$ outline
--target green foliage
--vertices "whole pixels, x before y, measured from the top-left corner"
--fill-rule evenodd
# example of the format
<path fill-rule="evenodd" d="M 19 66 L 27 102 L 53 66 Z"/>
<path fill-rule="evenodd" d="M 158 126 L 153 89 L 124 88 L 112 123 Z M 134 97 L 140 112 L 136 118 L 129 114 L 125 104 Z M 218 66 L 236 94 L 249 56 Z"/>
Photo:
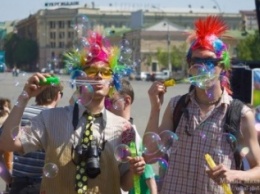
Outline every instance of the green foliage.
<path fill-rule="evenodd" d="M 8 64 L 12 66 L 10 67 L 14 66 L 14 64 L 13 51 L 16 47 L 17 44 L 19 40 L 19 38 L 16 34 L 12 33 L 9 33 L 5 38 L 4 42 L 5 58 L 6 64 Z"/>
<path fill-rule="evenodd" d="M 183 44 L 179 46 L 178 47 L 174 45 L 172 48 L 171 53 L 171 61 L 172 67 L 176 69 L 180 69 L 181 68 L 183 63 L 186 63 L 185 56 L 186 58 L 187 46 L 185 42 L 184 44 Z"/>
<path fill-rule="evenodd" d="M 245 39 L 240 40 L 237 46 L 237 57 L 242 60 L 260 60 L 260 54 L 259 56 L 260 50 L 260 39 L 259 34 L 256 30 L 255 34 L 248 34 Z"/>
<path fill-rule="evenodd" d="M 175 46 L 177 45 L 172 46 L 170 53 L 170 60 L 173 69 L 179 69 L 183 66 L 181 65 L 186 62 L 185 59 L 187 47 L 186 43 L 183 44 L 178 46 Z M 156 55 L 158 61 L 164 68 L 168 68 L 168 52 L 165 51 L 158 47 Z"/>
<path fill-rule="evenodd" d="M 156 55 L 157 57 L 158 62 L 164 67 L 167 67 L 168 65 L 168 54 L 165 50 L 164 52 L 161 48 L 158 48 L 157 51 Z"/>
<path fill-rule="evenodd" d="M 148 55 L 147 56 L 147 65 L 150 66 L 151 66 L 152 62 L 152 55 L 150 54 Z"/>
<path fill-rule="evenodd" d="M 36 62 L 38 59 L 39 52 L 37 42 L 33 40 L 29 39 L 26 39 L 18 37 L 17 34 L 11 33 L 10 32 L 5 39 L 4 45 L 4 49 L 6 53 L 6 63 L 10 65 L 11 67 L 16 65 L 16 66 L 20 68 L 26 65 L 36 64 Z"/>

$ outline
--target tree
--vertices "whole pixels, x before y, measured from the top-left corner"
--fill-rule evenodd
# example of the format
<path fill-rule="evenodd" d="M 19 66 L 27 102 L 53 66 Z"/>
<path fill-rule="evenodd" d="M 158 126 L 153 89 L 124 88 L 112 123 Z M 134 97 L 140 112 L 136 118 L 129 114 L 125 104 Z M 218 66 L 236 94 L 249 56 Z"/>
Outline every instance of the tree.
<path fill-rule="evenodd" d="M 19 36 L 18 38 L 17 34 L 13 33 L 9 33 L 5 38 L 4 42 L 5 58 L 6 63 L 9 67 L 13 67 L 15 64 L 15 62 L 13 56 L 13 51 L 15 50 L 16 46 L 19 41 Z"/>
<path fill-rule="evenodd" d="M 179 46 L 178 47 L 174 45 L 172 48 L 171 53 L 171 60 L 172 68 L 176 70 L 179 69 L 181 69 L 184 63 L 186 63 L 185 56 L 186 56 L 187 44 L 185 43 Z"/>
<path fill-rule="evenodd" d="M 17 45 L 13 53 L 13 56 L 18 67 L 22 67 L 22 66 L 30 64 L 34 64 L 37 62 L 38 56 L 38 46 L 36 42 L 32 40 L 28 39 L 21 39 Z"/>
<path fill-rule="evenodd" d="M 241 60 L 251 61 L 252 60 L 260 61 L 260 54 L 259 56 L 260 50 L 260 39 L 259 34 L 257 31 L 253 34 L 248 34 L 246 38 L 241 40 L 238 44 L 237 47 L 237 57 Z"/>
<path fill-rule="evenodd" d="M 174 45 L 175 46 L 172 46 L 170 54 L 170 61 L 172 66 L 173 67 L 171 68 L 176 70 L 181 68 L 183 64 L 184 62 L 185 64 L 185 59 L 187 47 L 186 43 L 185 43 L 178 46 Z M 160 64 L 162 64 L 163 68 L 168 68 L 168 52 L 165 51 L 160 48 L 158 48 L 156 53 L 157 59 Z"/>
<path fill-rule="evenodd" d="M 6 63 L 11 67 L 16 66 L 19 68 L 30 70 L 34 69 L 33 64 L 34 66 L 37 62 L 39 53 L 38 46 L 36 41 L 30 39 L 20 38 L 17 34 L 13 33 L 9 33 L 6 38 L 5 41 L 4 45 L 4 49 L 6 53 Z"/>

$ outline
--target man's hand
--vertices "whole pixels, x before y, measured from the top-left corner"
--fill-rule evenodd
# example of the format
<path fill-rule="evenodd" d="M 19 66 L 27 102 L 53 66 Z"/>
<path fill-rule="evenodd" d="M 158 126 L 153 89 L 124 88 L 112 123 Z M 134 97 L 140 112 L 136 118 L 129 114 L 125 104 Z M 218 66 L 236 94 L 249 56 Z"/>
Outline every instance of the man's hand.
<path fill-rule="evenodd" d="M 164 97 L 163 99 L 165 92 L 166 94 L 166 90 L 167 91 L 165 86 L 163 82 L 157 81 L 155 81 L 152 85 L 148 91 L 149 96 L 151 104 L 151 106 L 159 110 L 160 110 L 161 106 L 163 103 Z"/>
<path fill-rule="evenodd" d="M 213 180 L 219 185 L 223 184 L 224 183 L 230 184 L 230 183 L 238 181 L 239 171 L 235 170 L 231 170 L 226 167 L 225 165 L 221 164 L 220 164 L 211 169 L 212 170 L 208 169 L 206 171 L 209 177 Z"/>
<path fill-rule="evenodd" d="M 25 85 L 23 90 L 27 93 L 28 97 L 29 98 L 34 97 L 38 95 L 40 93 L 47 87 L 49 86 L 44 86 L 40 85 L 40 81 L 45 81 L 46 77 L 52 76 L 49 74 L 45 74 L 37 73 L 33 75 L 27 80 L 27 81 Z"/>

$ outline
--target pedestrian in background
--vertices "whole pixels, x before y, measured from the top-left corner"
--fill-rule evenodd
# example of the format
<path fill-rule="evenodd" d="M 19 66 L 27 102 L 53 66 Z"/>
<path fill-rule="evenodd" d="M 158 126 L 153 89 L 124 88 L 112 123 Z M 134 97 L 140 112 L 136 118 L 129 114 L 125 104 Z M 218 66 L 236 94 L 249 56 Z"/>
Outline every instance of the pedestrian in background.
<path fill-rule="evenodd" d="M 1 150 L 1 147 L 0 149 L 0 156 L 1 154 L 0 160 L 1 168 L 1 172 L 0 174 L 7 174 L 11 173 L 12 169 L 13 153 L 11 152 Z M 11 110 L 11 103 L 10 99 L 1 97 L 0 100 L 0 129 L 9 115 Z M 7 184 L 6 189 L 7 192 L 9 188 L 9 184 L 11 181 L 11 177 L 9 176 L 10 177 L 5 177 L 4 180 Z"/>
<path fill-rule="evenodd" d="M 24 194 L 22 193 L 39 194 L 40 192 L 40 186 L 43 174 L 43 170 L 45 157 L 45 153 L 44 150 L 37 150 L 37 151 L 22 155 L 14 151 L 13 164 L 13 168 L 12 173 L 1 174 L 1 178 L 11 180 L 8 184 L 10 186 L 9 190 L 9 194 Z M 24 130 L 30 130 L 31 124 L 31 119 L 36 116 L 42 111 L 47 109 L 54 108 L 57 106 L 63 95 L 63 87 L 60 83 L 46 88 L 39 94 L 35 98 L 35 105 L 32 105 L 25 108 L 22 118 L 21 123 L 21 128 L 29 128 Z M 4 176 L 7 177 L 9 178 L 4 178 Z"/>
<path fill-rule="evenodd" d="M 142 141 L 142 140 L 134 124 L 134 120 L 131 116 L 131 112 L 132 104 L 134 101 L 134 90 L 130 82 L 124 79 L 123 78 L 121 85 L 122 85 L 120 91 L 116 92 L 114 92 L 111 96 L 111 97 L 108 96 L 105 102 L 106 102 L 106 108 L 112 112 L 113 113 L 126 119 L 131 123 L 132 127 L 132 129 L 125 131 L 122 136 L 123 137 L 122 142 L 123 143 L 129 146 L 131 141 L 135 141 L 137 149 L 137 153 L 138 155 L 142 155 L 141 151 Z M 157 194 L 157 187 L 155 179 L 155 174 L 152 166 L 148 164 L 146 164 L 144 172 L 140 177 L 141 194 Z M 135 194 L 136 192 L 134 188 L 132 188 L 129 192 L 129 194 Z"/>

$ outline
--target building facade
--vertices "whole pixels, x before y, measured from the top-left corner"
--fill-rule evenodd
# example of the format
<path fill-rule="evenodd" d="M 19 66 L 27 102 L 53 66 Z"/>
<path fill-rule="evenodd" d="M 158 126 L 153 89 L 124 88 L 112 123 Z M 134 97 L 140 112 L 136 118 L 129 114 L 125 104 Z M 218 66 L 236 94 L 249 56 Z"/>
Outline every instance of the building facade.
<path fill-rule="evenodd" d="M 130 27 L 132 22 L 131 19 L 132 11 L 122 9 L 120 10 L 112 7 L 104 8 L 99 8 L 83 6 L 84 7 L 70 8 L 66 8 L 44 9 L 40 10 L 36 13 L 18 22 L 16 28 L 19 36 L 30 38 L 38 42 L 39 50 L 39 59 L 38 64 L 39 68 L 47 67 L 56 68 L 63 68 L 62 59 L 63 52 L 78 45 L 77 40 L 78 33 L 75 29 L 75 18 L 80 15 L 86 15 L 89 19 L 89 26 L 98 30 L 109 37 L 114 40 L 114 44 L 118 44 L 118 42 L 122 38 L 122 34 L 119 34 L 115 39 L 114 34 L 107 33 L 107 29 L 115 31 L 118 29 L 123 29 L 127 32 L 125 34 L 127 39 L 130 39 L 131 45 L 133 49 L 133 59 L 135 60 L 140 59 L 142 64 L 141 68 L 145 68 L 145 59 L 149 55 L 153 54 L 159 46 L 163 49 L 169 49 L 167 37 L 171 37 L 171 45 L 177 45 L 186 40 L 185 32 L 186 32 L 193 28 L 194 19 L 204 17 L 210 14 L 213 15 L 221 14 L 221 15 L 232 30 L 240 30 L 242 18 L 240 13 L 235 14 L 233 13 L 219 13 L 219 11 L 215 9 L 209 10 L 193 10 L 187 9 L 178 11 L 170 8 L 164 11 L 157 9 L 149 9 L 142 11 L 143 21 L 140 26 L 140 28 L 131 31 Z M 159 30 L 155 29 L 146 30 L 152 26 L 165 20 L 165 19 L 171 23 L 171 24 L 181 26 L 183 30 L 176 30 L 163 27 Z"/>

